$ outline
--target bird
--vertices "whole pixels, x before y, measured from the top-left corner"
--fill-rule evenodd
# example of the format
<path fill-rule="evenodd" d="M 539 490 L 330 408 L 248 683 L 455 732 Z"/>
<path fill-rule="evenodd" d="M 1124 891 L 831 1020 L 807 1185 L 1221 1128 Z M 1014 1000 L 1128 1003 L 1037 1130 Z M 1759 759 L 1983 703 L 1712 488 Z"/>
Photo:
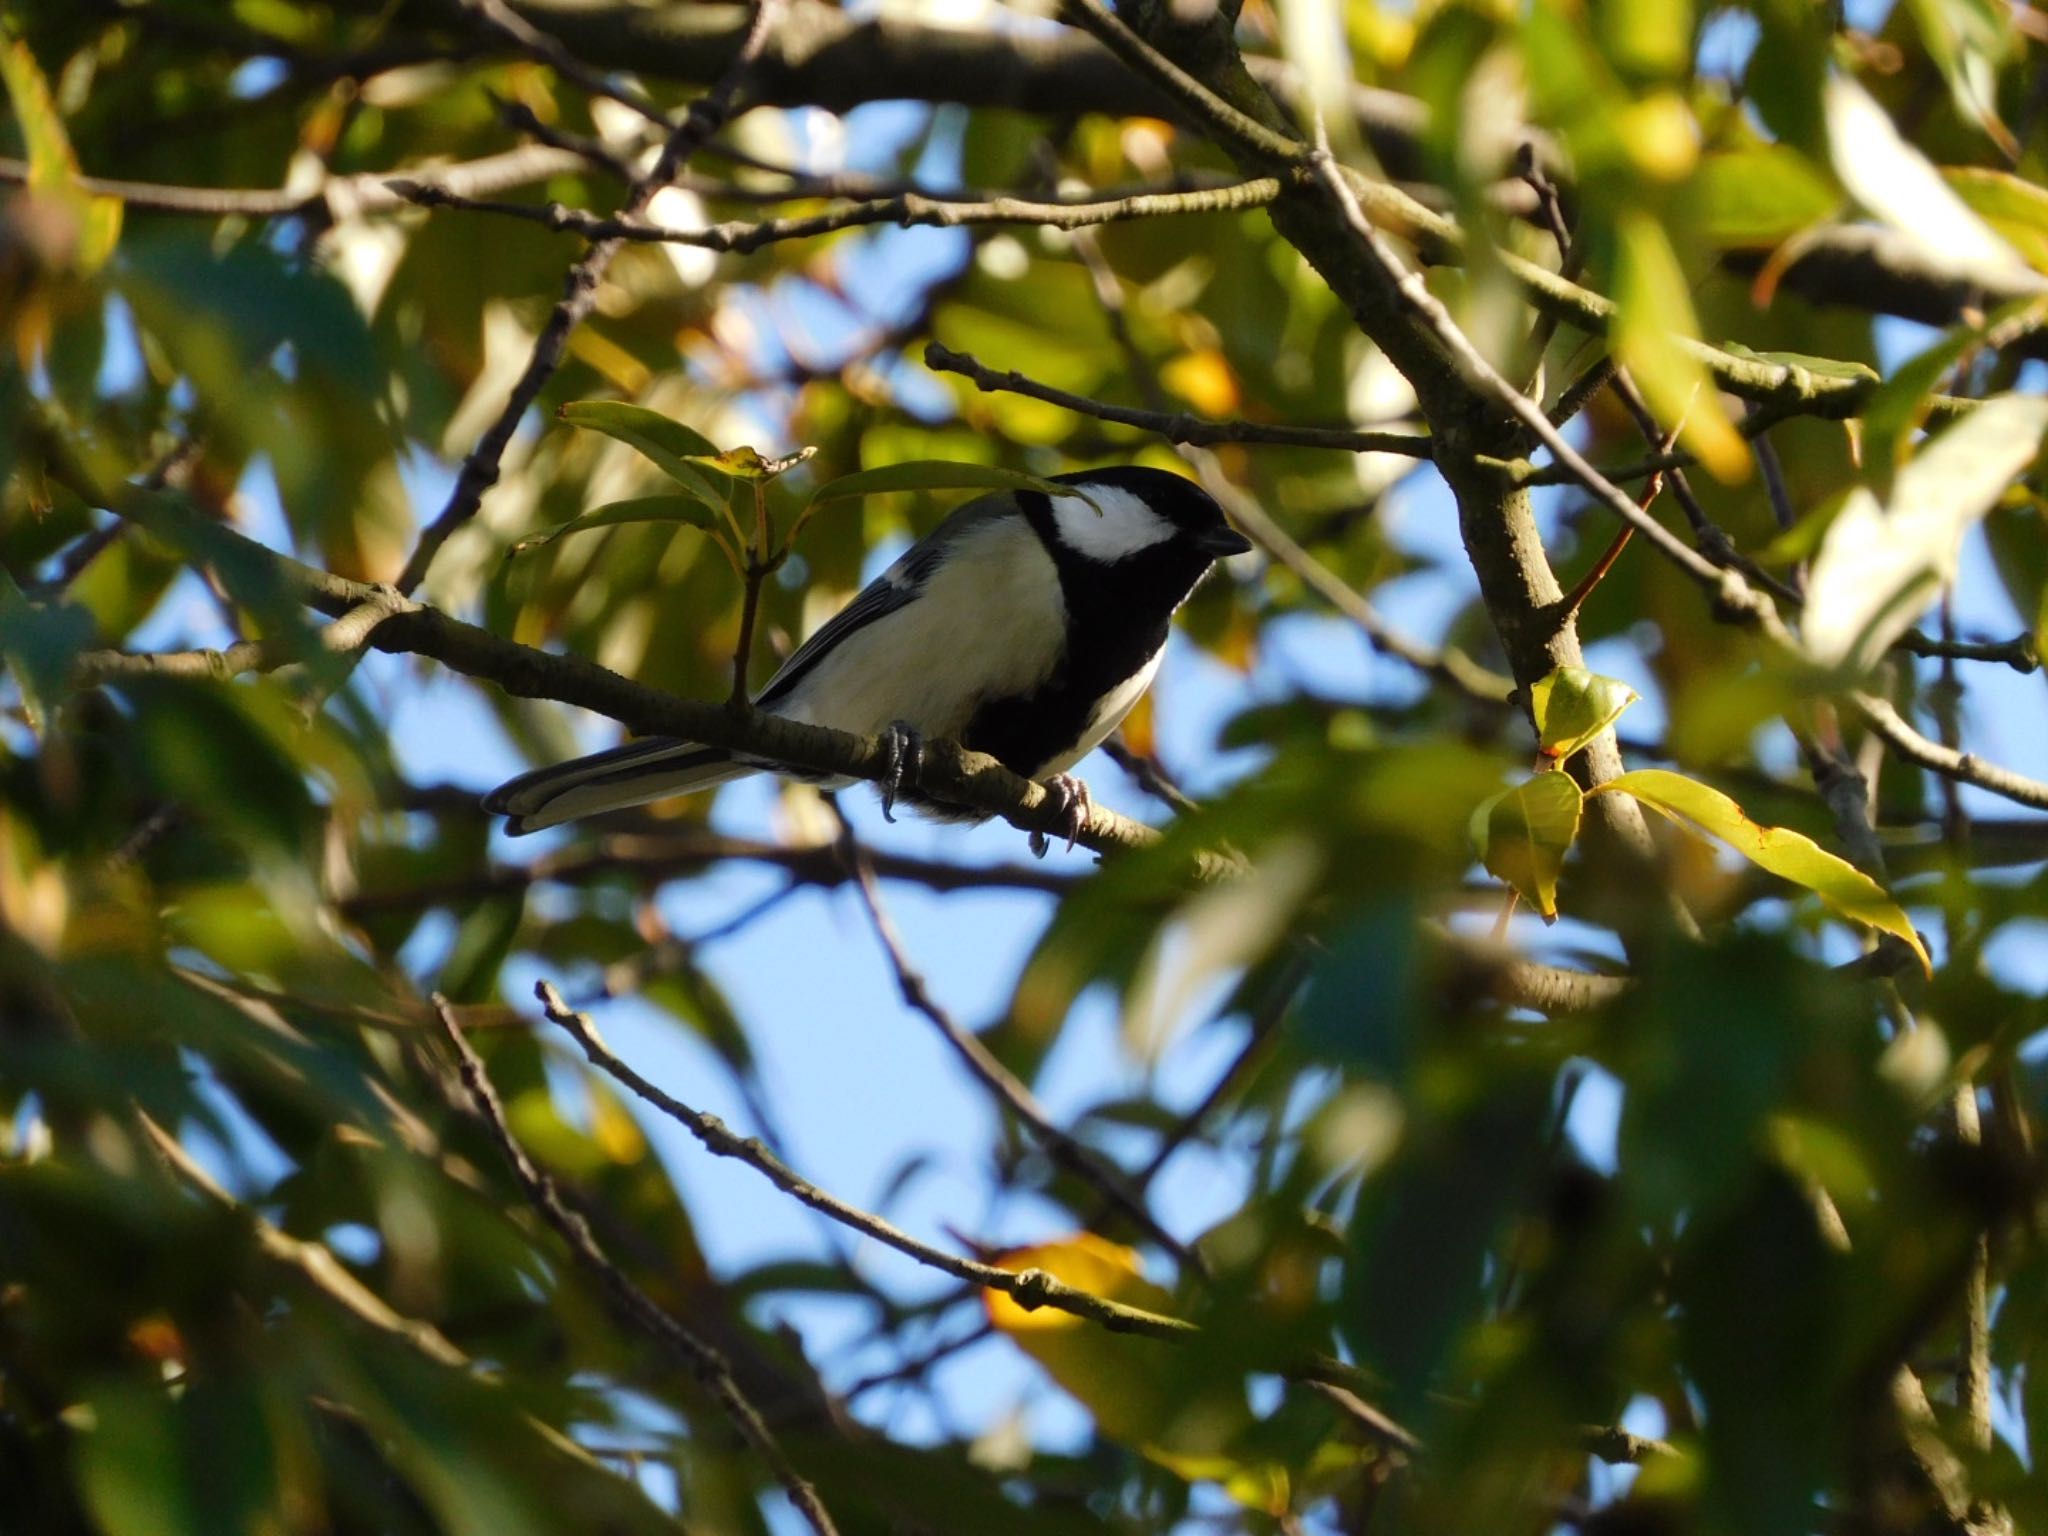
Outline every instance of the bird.
<path fill-rule="evenodd" d="M 1031 489 L 996 491 L 959 506 L 807 639 L 753 698 L 756 709 L 791 720 L 882 738 L 894 764 L 882 787 L 884 815 L 892 819 L 897 796 L 942 819 L 974 819 L 978 813 L 918 797 L 915 790 L 925 738 L 951 739 L 1045 785 L 1056 798 L 1070 847 L 1092 806 L 1086 785 L 1067 772 L 1118 726 L 1156 677 L 1173 614 L 1218 561 L 1252 548 L 1205 490 L 1172 471 L 1125 464 L 1057 476 L 1072 496 Z M 482 804 L 515 836 L 616 809 L 687 794 L 762 770 L 793 774 L 787 767 L 675 737 L 656 736 L 525 773 L 489 792 Z"/>

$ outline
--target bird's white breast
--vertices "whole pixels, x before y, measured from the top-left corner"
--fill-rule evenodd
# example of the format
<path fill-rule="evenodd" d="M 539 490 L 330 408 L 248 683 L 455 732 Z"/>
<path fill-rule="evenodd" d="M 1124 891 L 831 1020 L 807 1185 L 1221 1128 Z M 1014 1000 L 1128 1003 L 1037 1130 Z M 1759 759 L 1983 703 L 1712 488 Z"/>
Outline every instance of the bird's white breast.
<path fill-rule="evenodd" d="M 959 537 L 913 601 L 852 633 L 814 666 L 776 712 L 795 719 L 869 735 L 901 719 L 928 736 L 958 738 L 983 701 L 1029 693 L 1050 677 L 1065 650 L 1066 614 L 1056 567 L 1023 518 L 1007 518 L 970 528 Z"/>
<path fill-rule="evenodd" d="M 1129 713 L 1149 687 L 1158 671 L 1164 652 L 1163 646 L 1139 670 L 1100 699 L 1072 750 L 1046 763 L 1040 771 L 1041 777 L 1066 772 L 1109 736 Z"/>

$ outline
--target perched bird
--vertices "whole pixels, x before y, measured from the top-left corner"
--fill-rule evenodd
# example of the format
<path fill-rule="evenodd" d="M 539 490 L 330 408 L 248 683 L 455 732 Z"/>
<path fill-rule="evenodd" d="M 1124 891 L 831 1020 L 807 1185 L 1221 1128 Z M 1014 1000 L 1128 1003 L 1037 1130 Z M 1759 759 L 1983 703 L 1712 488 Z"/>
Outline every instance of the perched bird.
<path fill-rule="evenodd" d="M 767 714 L 890 740 L 898 769 L 884 789 L 885 815 L 900 789 L 914 790 L 923 738 L 949 738 L 1045 784 L 1060 798 L 1069 831 L 1086 824 L 1087 787 L 1066 772 L 1113 731 L 1148 687 L 1157 671 L 1172 616 L 1216 560 L 1251 548 L 1204 491 L 1174 473 L 1141 467 L 1111 467 L 1058 477 L 1087 499 L 1026 490 L 987 495 L 960 506 L 808 639 L 755 697 Z M 674 737 L 651 737 L 514 778 L 485 797 L 485 810 L 507 815 L 512 835 L 716 785 L 772 765 Z"/>

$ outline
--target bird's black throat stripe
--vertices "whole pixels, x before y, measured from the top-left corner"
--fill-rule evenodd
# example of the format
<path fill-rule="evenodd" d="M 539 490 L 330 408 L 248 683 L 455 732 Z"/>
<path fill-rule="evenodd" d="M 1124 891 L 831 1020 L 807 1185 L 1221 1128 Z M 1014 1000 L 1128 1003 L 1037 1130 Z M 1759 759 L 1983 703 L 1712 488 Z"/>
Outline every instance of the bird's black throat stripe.
<path fill-rule="evenodd" d="M 1038 491 L 1017 492 L 1017 501 L 1055 566 L 1067 612 L 1066 651 L 1050 678 L 1032 693 L 988 701 L 977 711 L 964 734 L 963 745 L 987 753 L 1020 775 L 1037 778 L 1048 764 L 1067 754 L 1090 722 L 1101 700 L 1144 668 L 1165 645 L 1172 614 L 1210 566 L 1210 555 L 1175 536 L 1110 564 L 1079 554 L 1058 537 L 1049 497 Z"/>

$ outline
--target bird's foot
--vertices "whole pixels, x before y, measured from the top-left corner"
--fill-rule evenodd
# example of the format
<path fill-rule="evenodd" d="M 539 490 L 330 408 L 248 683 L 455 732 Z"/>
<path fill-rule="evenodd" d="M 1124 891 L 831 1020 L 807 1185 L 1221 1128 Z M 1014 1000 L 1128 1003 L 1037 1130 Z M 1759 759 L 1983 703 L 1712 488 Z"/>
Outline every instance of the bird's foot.
<path fill-rule="evenodd" d="M 1086 827 L 1092 811 L 1092 797 L 1084 780 L 1062 772 L 1042 781 L 1050 796 L 1057 802 L 1060 821 L 1060 833 L 1064 834 L 1067 851 L 1071 851 L 1081 833 Z M 1034 831 L 1029 836 L 1029 845 L 1035 857 L 1044 858 L 1050 846 L 1050 838 L 1044 832 Z"/>
<path fill-rule="evenodd" d="M 893 808 L 900 793 L 905 790 L 915 790 L 921 780 L 924 746 L 922 734 L 905 721 L 895 720 L 882 733 L 881 741 L 887 760 L 887 770 L 881 782 L 881 801 L 885 821 L 894 822 Z"/>

